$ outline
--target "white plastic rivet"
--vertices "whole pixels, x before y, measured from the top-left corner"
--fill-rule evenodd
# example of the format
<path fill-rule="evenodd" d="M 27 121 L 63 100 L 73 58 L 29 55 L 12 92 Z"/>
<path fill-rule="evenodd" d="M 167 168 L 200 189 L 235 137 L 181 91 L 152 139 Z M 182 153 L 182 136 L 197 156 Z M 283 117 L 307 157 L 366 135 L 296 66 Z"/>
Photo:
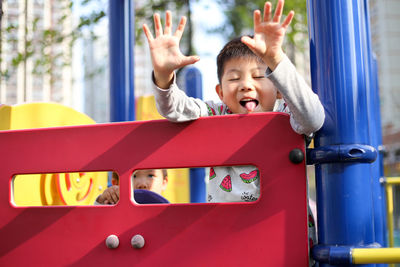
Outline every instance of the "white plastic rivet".
<path fill-rule="evenodd" d="M 145 241 L 142 235 L 138 234 L 136 235 L 134 235 L 131 240 L 131 244 L 133 248 L 139 249 L 143 247 L 145 245 Z"/>
<path fill-rule="evenodd" d="M 78 179 L 77 177 L 76 182 L 79 183 L 80 181 L 79 177 Z"/>
<path fill-rule="evenodd" d="M 110 249 L 116 249 L 119 245 L 119 238 L 115 235 L 109 235 L 106 239 L 105 244 L 106 242 L 106 246 Z"/>
<path fill-rule="evenodd" d="M 100 192 L 102 190 L 102 186 L 99 186 L 98 189 Z"/>

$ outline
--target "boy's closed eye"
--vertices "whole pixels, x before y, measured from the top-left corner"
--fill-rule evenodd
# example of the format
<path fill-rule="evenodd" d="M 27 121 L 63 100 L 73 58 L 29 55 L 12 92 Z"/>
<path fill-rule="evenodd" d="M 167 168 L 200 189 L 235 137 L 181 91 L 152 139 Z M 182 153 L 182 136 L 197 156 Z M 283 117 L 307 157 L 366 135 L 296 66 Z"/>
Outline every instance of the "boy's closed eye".
<path fill-rule="evenodd" d="M 157 176 L 154 174 L 148 174 L 147 177 L 149 178 L 153 178 Z M 137 175 L 135 174 L 134 173 L 133 178 L 137 178 Z"/>

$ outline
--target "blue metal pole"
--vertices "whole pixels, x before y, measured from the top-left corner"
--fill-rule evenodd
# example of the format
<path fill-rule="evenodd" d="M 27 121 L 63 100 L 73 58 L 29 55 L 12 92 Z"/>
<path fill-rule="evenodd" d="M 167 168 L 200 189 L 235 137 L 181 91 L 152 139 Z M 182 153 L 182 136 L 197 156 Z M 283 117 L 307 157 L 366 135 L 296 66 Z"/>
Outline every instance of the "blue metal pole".
<path fill-rule="evenodd" d="M 310 51 L 313 89 L 317 92 L 326 110 L 326 120 L 324 126 L 317 135 L 315 141 L 316 147 L 329 147 L 334 145 L 353 144 L 370 145 L 368 106 L 371 87 L 370 77 L 371 73 L 370 54 L 368 43 L 369 30 L 366 21 L 365 9 L 366 2 L 355 0 L 308 0 L 308 10 L 310 41 Z M 316 164 L 317 207 L 318 215 L 318 233 L 319 243 L 323 245 L 343 245 L 358 246 L 371 244 L 375 242 L 371 164 L 356 162 L 339 162 L 333 163 Z M 330 266 L 324 263 L 320 266 Z M 354 150 L 355 155 L 360 152 Z"/>
<path fill-rule="evenodd" d="M 191 168 L 190 171 L 190 201 L 193 203 L 204 203 L 206 200 L 205 176 L 205 172 L 204 168 Z M 193 67 L 189 67 L 184 71 L 185 82 L 185 86 L 186 94 L 191 97 L 203 99 L 202 90 L 202 77 L 201 73 L 197 68 Z"/>
<path fill-rule="evenodd" d="M 372 49 L 369 27 L 369 11 L 368 0 L 364 0 L 366 34 L 368 54 L 367 54 L 371 70 L 369 74 L 370 80 L 370 87 L 368 99 L 369 100 L 368 113 L 369 123 L 370 141 L 372 146 L 378 151 L 382 144 L 380 113 L 380 103 L 378 81 L 378 74 L 377 70 L 376 59 L 373 54 Z M 382 154 L 378 153 L 378 157 L 376 161 L 371 164 L 374 212 L 374 220 L 375 242 L 379 243 L 382 246 L 387 246 L 386 237 L 387 230 L 386 225 L 386 207 L 384 186 L 380 181 L 382 176 L 381 163 Z"/>
<path fill-rule="evenodd" d="M 375 55 L 374 54 L 372 61 L 373 71 L 373 89 L 374 89 L 372 97 L 374 101 L 371 106 L 372 111 L 371 118 L 375 123 L 375 139 L 376 143 L 373 144 L 379 152 L 378 155 L 377 162 L 372 165 L 374 169 L 374 198 L 377 206 L 382 210 L 375 213 L 375 227 L 380 229 L 375 232 L 380 235 L 378 239 L 377 235 L 375 241 L 383 245 L 381 246 L 388 247 L 387 232 L 388 234 L 387 223 L 386 201 L 385 186 L 380 179 L 384 177 L 383 152 L 383 147 L 381 125 L 380 100 L 379 93 L 378 71 L 377 62 Z"/>
<path fill-rule="evenodd" d="M 110 120 L 114 122 L 121 121 L 135 120 L 134 91 L 134 67 L 133 63 L 134 57 L 134 7 L 133 0 L 109 0 L 109 42 L 110 46 L 109 50 L 110 64 Z"/>

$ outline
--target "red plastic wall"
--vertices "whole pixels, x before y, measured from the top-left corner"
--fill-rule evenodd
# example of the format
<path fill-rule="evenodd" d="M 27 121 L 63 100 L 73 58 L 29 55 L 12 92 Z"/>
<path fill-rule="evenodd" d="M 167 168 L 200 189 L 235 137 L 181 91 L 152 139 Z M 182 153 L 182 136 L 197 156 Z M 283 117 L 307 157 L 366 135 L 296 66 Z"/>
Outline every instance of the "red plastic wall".
<path fill-rule="evenodd" d="M 0 132 L 1 163 L 0 174 L 0 266 L 128 266 L 138 265 L 147 266 L 308 266 L 305 163 L 295 165 L 289 161 L 289 152 L 296 147 L 304 151 L 304 139 L 290 128 L 288 115 L 272 113 L 268 114 L 240 115 L 206 118 L 191 122 L 178 124 L 165 121 L 135 122 Z M 134 170 L 140 168 L 168 168 L 195 167 L 252 164 L 258 166 L 261 176 L 261 196 L 258 202 L 252 203 L 215 204 L 135 205 L 130 200 L 129 176 Z M 11 203 L 11 180 L 14 174 L 36 173 L 101 171 L 102 170 L 116 170 L 121 176 L 121 198 L 117 206 L 65 207 L 14 207 Z M 141 249 L 133 249 L 130 245 L 130 238 L 136 234 L 142 234 L 147 244 Z M 111 234 L 116 234 L 121 242 L 117 249 L 108 249 L 105 245 L 105 238 Z"/>

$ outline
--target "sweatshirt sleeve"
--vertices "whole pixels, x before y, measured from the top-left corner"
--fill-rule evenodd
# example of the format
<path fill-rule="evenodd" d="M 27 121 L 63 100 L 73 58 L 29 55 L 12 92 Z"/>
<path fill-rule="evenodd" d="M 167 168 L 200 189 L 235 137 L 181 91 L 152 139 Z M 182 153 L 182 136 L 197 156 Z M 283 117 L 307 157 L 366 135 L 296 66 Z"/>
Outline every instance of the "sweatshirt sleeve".
<path fill-rule="evenodd" d="M 176 122 L 181 122 L 193 120 L 197 119 L 201 117 L 207 116 L 207 106 L 202 100 L 195 98 L 186 96 L 186 93 L 179 89 L 176 83 L 176 76 L 174 73 L 174 80 L 169 89 L 162 89 L 156 86 L 154 82 L 154 76 L 153 79 L 153 88 L 157 108 L 158 112 L 165 118 L 171 121 Z"/>
<path fill-rule="evenodd" d="M 307 84 L 303 78 L 298 72 L 287 56 L 286 55 L 273 72 L 268 69 L 266 75 L 274 84 L 282 96 L 290 111 L 290 123 L 295 132 L 309 136 L 320 129 L 324 123 L 325 117 L 324 109 L 319 99 L 318 95 L 315 94 Z"/>

